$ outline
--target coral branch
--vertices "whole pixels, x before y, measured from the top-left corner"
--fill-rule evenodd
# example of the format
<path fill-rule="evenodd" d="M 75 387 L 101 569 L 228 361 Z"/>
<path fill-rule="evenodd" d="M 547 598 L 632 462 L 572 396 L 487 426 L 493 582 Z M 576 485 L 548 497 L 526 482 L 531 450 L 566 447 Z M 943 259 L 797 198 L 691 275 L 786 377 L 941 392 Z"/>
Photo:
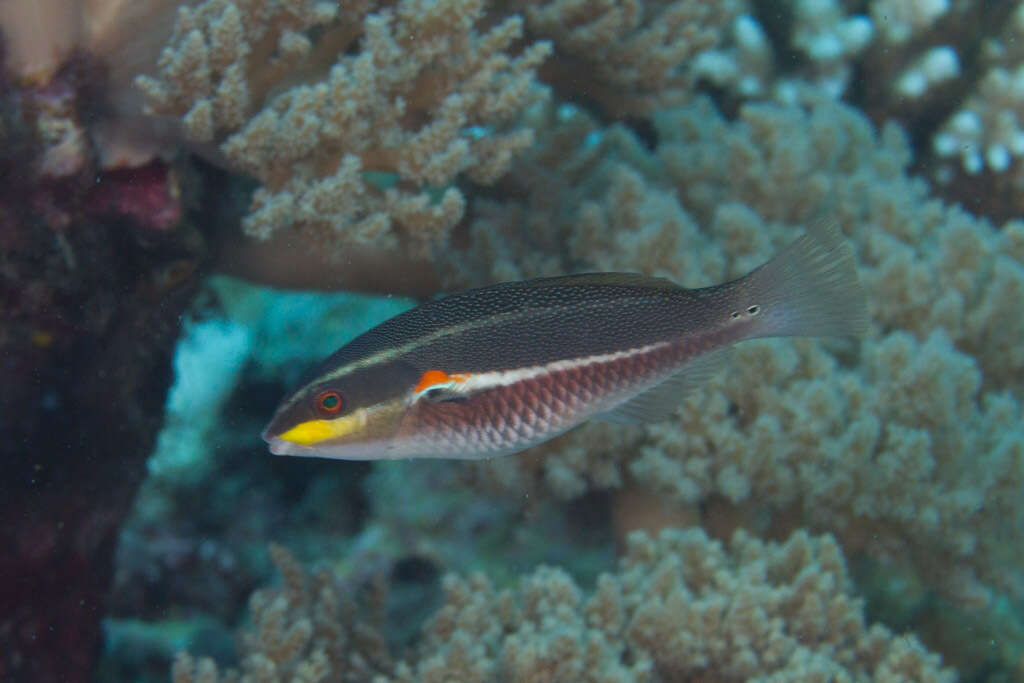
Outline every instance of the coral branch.
<path fill-rule="evenodd" d="M 159 76 L 138 78 L 153 112 L 181 117 L 187 137 L 197 143 L 218 143 L 224 162 L 262 181 L 243 225 L 247 234 L 264 239 L 278 231 L 296 227 L 310 243 L 327 246 L 337 257 L 352 245 L 394 246 L 399 241 L 421 257 L 443 240 L 464 213 L 465 199 L 454 183 L 462 175 L 487 184 L 502 175 L 515 155 L 533 142 L 530 131 L 515 124 L 520 112 L 544 93 L 533 81 L 533 73 L 551 50 L 546 42 L 527 45 L 517 57 L 508 52 L 522 34 L 522 21 L 513 16 L 479 34 L 475 28 L 483 14 L 483 0 L 405 1 L 370 14 L 371 2 L 339 5 L 311 0 L 299 3 L 258 2 L 245 4 L 210 0 L 193 9 L 181 8 L 172 42 L 160 58 Z"/>

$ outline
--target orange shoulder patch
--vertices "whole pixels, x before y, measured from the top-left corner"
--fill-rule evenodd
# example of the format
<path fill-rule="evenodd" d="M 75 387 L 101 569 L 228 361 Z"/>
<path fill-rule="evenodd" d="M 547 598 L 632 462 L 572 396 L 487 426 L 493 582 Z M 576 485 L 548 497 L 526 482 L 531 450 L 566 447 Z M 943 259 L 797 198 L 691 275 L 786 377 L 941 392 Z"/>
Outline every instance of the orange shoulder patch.
<path fill-rule="evenodd" d="M 433 369 L 423 373 L 414 388 L 414 392 L 420 393 L 436 386 L 449 387 L 464 381 L 471 375 L 464 373 L 455 373 L 450 375 L 442 370 Z"/>

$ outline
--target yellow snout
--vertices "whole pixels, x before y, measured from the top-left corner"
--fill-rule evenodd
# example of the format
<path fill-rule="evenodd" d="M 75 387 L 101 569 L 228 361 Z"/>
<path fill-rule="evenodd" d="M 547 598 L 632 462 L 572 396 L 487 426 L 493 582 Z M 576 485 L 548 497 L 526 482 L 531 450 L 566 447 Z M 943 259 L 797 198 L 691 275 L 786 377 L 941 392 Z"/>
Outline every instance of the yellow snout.
<path fill-rule="evenodd" d="M 367 421 L 366 410 L 360 409 L 351 414 L 330 420 L 322 419 L 311 420 L 301 423 L 279 435 L 279 439 L 305 446 L 311 446 L 322 442 L 347 436 L 364 428 Z"/>

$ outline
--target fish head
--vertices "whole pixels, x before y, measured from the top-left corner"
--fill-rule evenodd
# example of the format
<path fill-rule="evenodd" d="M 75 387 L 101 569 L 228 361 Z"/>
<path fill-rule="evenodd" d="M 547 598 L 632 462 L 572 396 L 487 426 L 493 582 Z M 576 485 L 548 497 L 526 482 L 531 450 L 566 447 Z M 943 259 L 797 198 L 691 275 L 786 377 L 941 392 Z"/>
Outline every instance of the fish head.
<path fill-rule="evenodd" d="M 359 460 L 404 457 L 409 445 L 402 433 L 402 422 L 408 411 L 409 399 L 420 373 L 403 363 L 392 363 L 383 367 L 355 368 L 343 373 L 332 370 L 317 374 L 305 382 L 282 401 L 262 434 L 273 454 Z"/>

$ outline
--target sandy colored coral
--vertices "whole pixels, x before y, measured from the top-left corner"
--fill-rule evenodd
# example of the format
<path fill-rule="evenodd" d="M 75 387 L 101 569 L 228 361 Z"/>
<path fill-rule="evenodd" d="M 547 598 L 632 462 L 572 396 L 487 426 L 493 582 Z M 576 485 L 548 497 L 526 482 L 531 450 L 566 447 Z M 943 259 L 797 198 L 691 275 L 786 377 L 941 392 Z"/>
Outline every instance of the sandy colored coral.
<path fill-rule="evenodd" d="M 799 532 L 782 544 L 766 543 L 738 531 L 727 546 L 709 539 L 701 529 L 667 529 L 654 538 L 640 532 L 631 534 L 617 570 L 600 576 L 593 591 L 585 591 L 563 570 L 545 566 L 521 577 L 513 587 L 499 591 L 482 573 L 444 578 L 444 603 L 429 620 L 412 656 L 394 665 L 379 653 L 377 675 L 361 670 L 362 678 L 352 678 L 351 660 L 339 660 L 331 650 L 340 634 L 364 631 L 364 614 L 332 612 L 325 622 L 319 602 L 335 605 L 337 597 L 323 590 L 328 583 L 318 578 L 319 596 L 289 599 L 290 588 L 259 591 L 252 599 L 254 630 L 245 633 L 242 678 L 232 671 L 221 677 L 212 661 L 179 654 L 172 676 L 175 683 L 216 683 L 220 681 L 277 681 L 372 680 L 376 683 L 435 683 L 544 682 L 617 683 L 688 680 L 719 681 L 878 681 L 884 683 L 952 683 L 956 675 L 912 636 L 900 636 L 879 625 L 866 624 L 860 600 L 853 595 L 842 552 L 832 537 L 814 538 Z M 275 557 L 289 584 L 307 579 L 288 554 L 276 549 Z"/>
<path fill-rule="evenodd" d="M 870 14 L 879 29 L 879 33 L 887 42 L 899 44 L 907 42 L 929 27 L 950 10 L 950 0 L 919 0 L 915 2 L 903 2 L 899 0 L 873 0 L 870 4 Z"/>
<path fill-rule="evenodd" d="M 341 582 L 327 570 L 308 572 L 284 547 L 271 545 L 270 554 L 283 580 L 283 585 L 257 590 L 249 601 L 250 625 L 240 633 L 239 669 L 220 671 L 210 658 L 201 658 L 198 662 L 186 653 L 180 653 L 174 662 L 172 677 L 173 683 L 269 683 L 278 681 L 290 683 L 319 683 L 327 680 L 348 683 L 362 683 L 373 679 L 374 675 L 392 668 L 387 647 L 379 630 L 383 617 L 381 610 L 383 584 L 371 582 L 367 583 Z"/>
<path fill-rule="evenodd" d="M 831 96 L 838 97 L 845 91 L 850 77 L 850 60 L 865 48 L 871 40 L 874 30 L 872 22 L 863 15 L 845 16 L 845 9 L 838 0 L 797 0 L 793 6 L 794 20 L 793 45 L 811 62 L 813 74 L 812 79 L 821 90 Z"/>
<path fill-rule="evenodd" d="M 709 3 L 698 0 L 629 0 L 623 3 L 604 0 L 549 0 L 539 3 L 527 2 L 517 3 L 523 8 L 531 32 L 552 40 L 559 56 L 551 65 L 550 79 L 568 91 L 577 90 L 580 97 L 596 101 L 614 115 L 645 114 L 657 107 L 677 104 L 688 99 L 701 72 L 693 67 L 700 56 L 713 49 L 724 50 L 731 37 L 730 24 L 746 8 L 743 0 Z"/>
<path fill-rule="evenodd" d="M 851 595 L 843 558 L 836 542 L 827 536 L 817 540 L 798 533 L 783 544 L 767 544 L 738 532 L 727 548 L 697 530 L 665 530 L 655 540 L 640 532 L 632 535 L 616 572 L 601 575 L 593 592 L 585 592 L 565 572 L 545 566 L 522 578 L 514 588 L 498 591 L 483 575 L 445 579 L 446 602 L 427 627 L 420 659 L 400 669 L 394 681 L 560 681 L 601 682 L 698 680 L 711 681 L 809 681 L 813 680 L 954 681 L 954 675 L 912 637 L 897 637 L 881 626 L 866 626 L 859 601 Z"/>
<path fill-rule="evenodd" d="M 1017 2 L 1009 12 L 1009 5 L 1004 6 L 1006 20 L 1000 24 L 1002 31 L 996 35 L 985 37 L 981 42 L 980 56 L 972 91 L 963 103 L 946 121 L 934 136 L 933 145 L 938 156 L 957 160 L 968 176 L 990 171 L 997 174 L 1008 173 L 1013 177 L 1012 187 L 1018 192 L 1024 182 L 1024 171 L 1019 160 L 1024 154 L 1024 53 L 1019 47 L 1024 37 L 1024 3 Z M 946 180 L 955 175 L 947 171 Z"/>
<path fill-rule="evenodd" d="M 322 245 L 341 256 L 347 243 L 386 245 L 402 240 L 420 254 L 443 240 L 463 214 L 466 199 L 453 182 L 461 177 L 488 184 L 503 174 L 514 155 L 531 144 L 533 134 L 515 123 L 520 112 L 543 93 L 533 82 L 533 72 L 550 51 L 543 41 L 526 46 L 517 57 L 507 51 L 522 35 L 522 21 L 514 15 L 478 33 L 476 29 L 485 9 L 481 0 L 403 0 L 390 8 L 375 3 L 281 2 L 234 3 L 227 0 L 210 0 L 193 9 L 181 8 L 172 40 L 160 59 L 158 76 L 138 79 L 153 112 L 181 117 L 187 137 L 198 144 L 216 143 L 225 163 L 262 181 L 243 225 L 248 234 L 262 238 L 291 227 L 303 230 L 311 243 Z"/>
<path fill-rule="evenodd" d="M 875 326 L 864 345 L 810 341 L 777 341 L 740 344 L 726 374 L 687 401 L 675 422 L 635 428 L 590 425 L 542 447 L 530 459 L 484 463 L 475 468 L 475 480 L 517 496 L 532 488 L 564 497 L 636 483 L 682 506 L 723 499 L 742 511 L 739 522 L 787 529 L 806 525 L 834 532 L 849 549 L 910 562 L 936 585 L 968 603 L 986 599 L 985 585 L 1021 589 L 1019 549 L 997 540 L 1024 530 L 1024 515 L 1016 501 L 1024 490 L 1024 434 L 1019 427 L 1024 321 L 1018 305 L 1024 295 L 1021 227 L 1014 222 L 999 233 L 987 223 L 927 197 L 926 185 L 904 175 L 910 156 L 900 130 L 891 124 L 878 136 L 860 115 L 824 100 L 810 109 L 763 104 L 746 106 L 735 123 L 727 122 L 705 101 L 655 117 L 660 144 L 652 154 L 621 128 L 602 130 L 571 111 L 552 122 L 551 149 L 580 148 L 575 156 L 530 156 L 512 177 L 523 183 L 529 208 L 486 203 L 472 234 L 478 259 L 491 259 L 501 277 L 535 275 L 529 268 L 633 270 L 668 276 L 689 287 L 735 278 L 760 264 L 800 232 L 800 225 L 825 217 L 839 221 L 856 247 Z M 512 217 L 526 213 L 546 230 L 517 236 Z M 544 261 L 527 255 L 539 244 L 553 245 Z M 534 180 L 547 174 L 562 178 L 562 186 Z"/>

